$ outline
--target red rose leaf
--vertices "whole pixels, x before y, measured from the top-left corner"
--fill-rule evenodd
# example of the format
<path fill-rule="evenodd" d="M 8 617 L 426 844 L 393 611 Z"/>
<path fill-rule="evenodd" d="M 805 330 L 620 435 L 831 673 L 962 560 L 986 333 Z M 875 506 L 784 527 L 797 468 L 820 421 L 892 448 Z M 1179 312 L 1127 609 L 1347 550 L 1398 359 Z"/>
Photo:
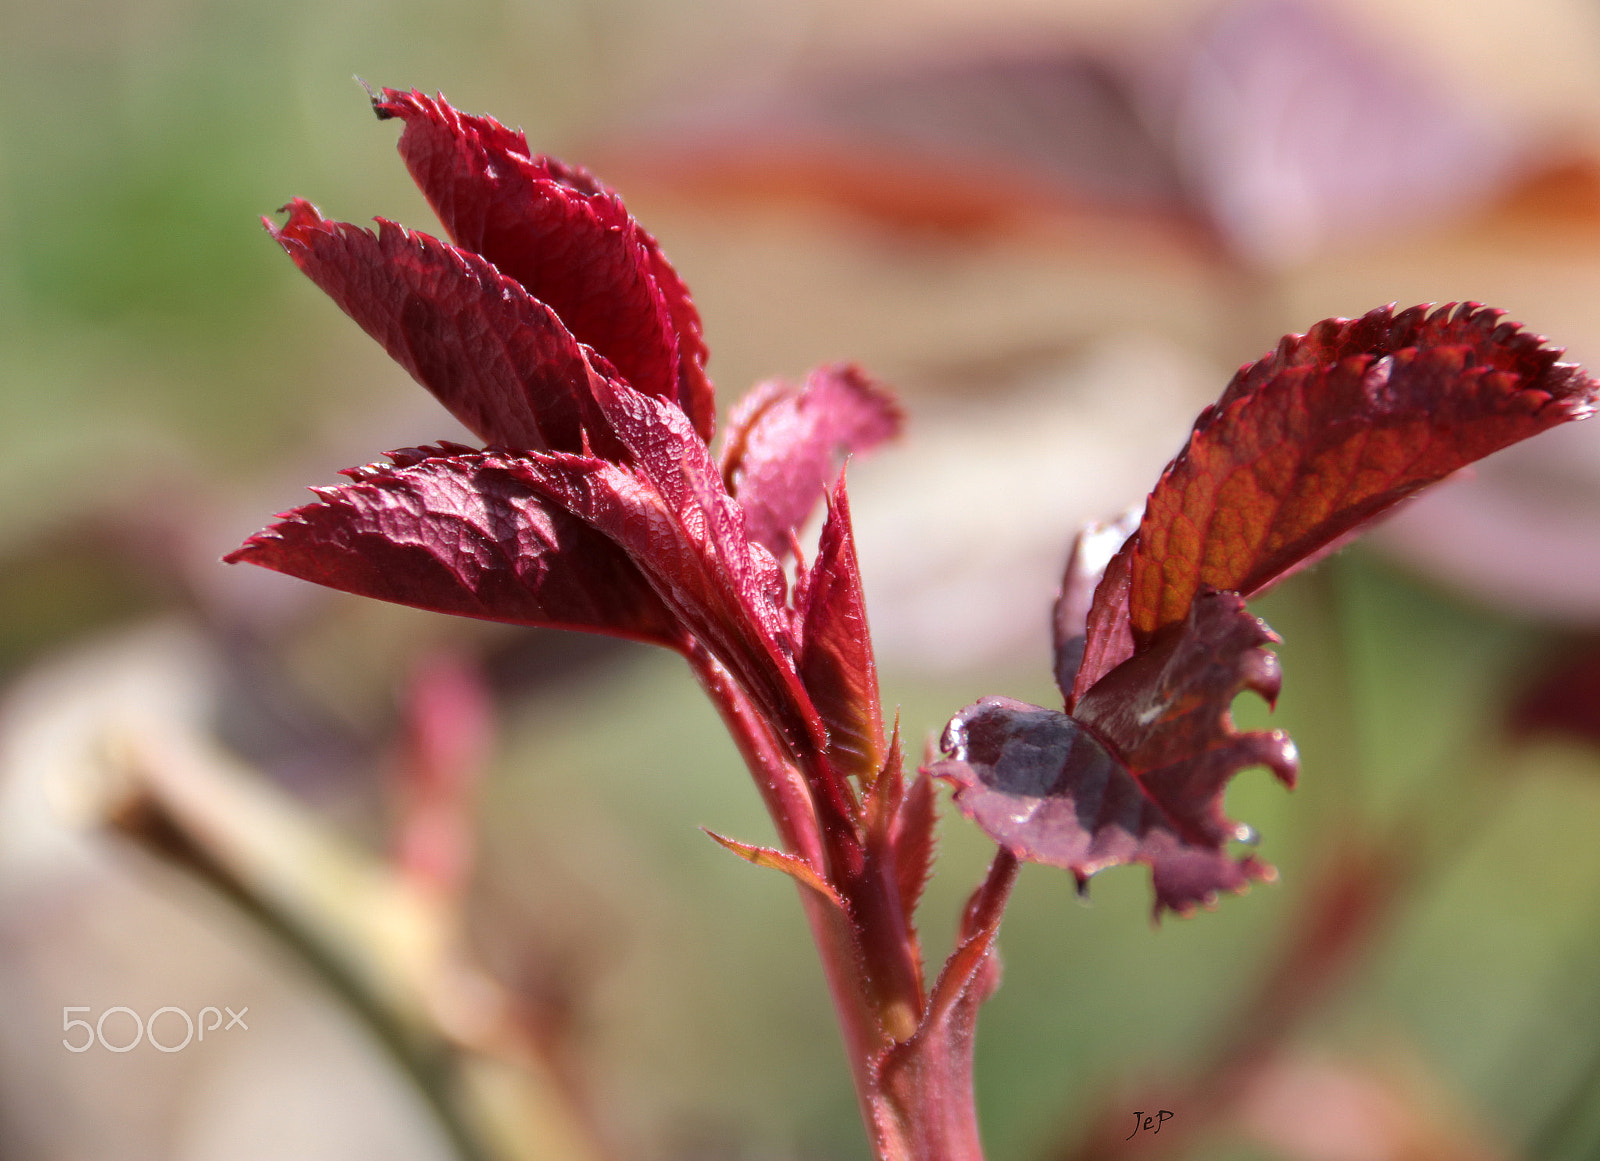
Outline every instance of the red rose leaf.
<path fill-rule="evenodd" d="M 828 756 L 840 773 L 857 776 L 864 785 L 875 778 L 884 762 L 882 720 L 877 677 L 854 543 L 843 474 L 830 501 L 816 561 L 805 573 L 795 603 L 801 644 L 798 665 L 802 680 L 828 731 Z"/>
<path fill-rule="evenodd" d="M 653 239 L 629 214 L 615 193 L 585 171 L 531 152 L 522 132 L 509 129 L 489 117 L 468 115 L 422 93 L 385 89 L 373 104 L 380 117 L 405 121 L 398 149 L 411 174 L 457 245 L 481 255 L 559 315 L 573 334 L 607 358 L 637 390 L 679 403 L 705 442 L 711 438 L 715 409 L 713 391 L 704 371 L 706 353 L 699 317 L 684 285 Z"/>
<path fill-rule="evenodd" d="M 730 421 L 721 458 L 722 480 L 744 508 L 749 536 L 780 557 L 788 550 L 788 535 L 806 522 L 846 454 L 869 449 L 898 434 L 903 419 L 898 406 L 889 394 L 851 365 L 832 365 L 813 370 L 800 388 L 772 380 L 757 386 L 740 401 Z"/>
<path fill-rule="evenodd" d="M 1438 308 L 1378 309 L 1356 320 L 1328 319 L 1303 336 L 1287 336 L 1273 353 L 1239 371 L 1218 402 L 1201 413 L 1185 449 L 1169 465 L 1149 498 L 1136 540 L 1129 543 L 1129 617 L 1135 641 L 1143 643 L 1162 627 L 1182 620 L 1202 587 L 1257 595 L 1398 502 L 1484 456 L 1551 427 L 1592 413 L 1599 385 L 1576 365 L 1559 362 L 1561 352 L 1502 319 L 1503 312 L 1469 303 Z"/>
<path fill-rule="evenodd" d="M 1136 862 L 1151 866 L 1158 915 L 1163 908 L 1185 913 L 1273 872 L 1251 856 L 1235 861 L 1225 846 L 1250 834 L 1221 813 L 1227 782 L 1242 768 L 1263 764 L 1291 786 L 1298 767 L 1293 745 L 1282 731 L 1237 733 L 1228 710 L 1235 695 L 1246 688 L 1273 700 L 1280 680 L 1275 656 L 1262 647 L 1276 639 L 1235 594 L 1205 592 L 1197 599 L 1185 623 L 1163 629 L 1138 655 L 1116 668 L 1080 700 L 1074 716 L 1004 698 L 987 698 L 965 709 L 949 724 L 943 746 L 950 757 L 929 767 L 929 772 L 954 784 L 958 807 L 1019 858 L 1070 868 L 1081 882 L 1107 867 Z"/>
<path fill-rule="evenodd" d="M 320 501 L 294 510 L 225 558 L 230 563 L 247 562 L 348 592 L 435 611 L 510 623 L 588 630 L 684 649 L 684 634 L 644 577 L 617 545 L 519 480 L 511 469 L 519 460 L 451 445 L 392 453 L 394 464 L 349 469 L 350 484 L 316 490 Z"/>
<path fill-rule="evenodd" d="M 589 384 L 596 374 L 580 345 L 551 309 L 479 257 L 379 218 L 377 234 L 347 223 L 325 220 L 310 203 L 297 198 L 286 207 L 290 217 L 281 229 L 267 228 L 296 264 L 423 386 L 487 443 L 520 450 L 582 450 L 584 429 L 599 443 L 605 439 Z"/>

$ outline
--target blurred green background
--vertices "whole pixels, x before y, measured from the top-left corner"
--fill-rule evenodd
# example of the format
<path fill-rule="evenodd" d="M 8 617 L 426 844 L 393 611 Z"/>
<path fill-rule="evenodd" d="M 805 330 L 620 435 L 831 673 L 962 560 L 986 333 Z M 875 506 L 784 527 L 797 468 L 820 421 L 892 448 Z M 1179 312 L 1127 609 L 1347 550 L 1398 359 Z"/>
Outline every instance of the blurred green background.
<path fill-rule="evenodd" d="M 913 751 L 961 705 L 993 692 L 1050 704 L 1045 617 L 1070 527 L 1139 500 L 1203 403 L 1283 332 L 1387 302 L 1482 298 L 1600 360 L 1600 23 L 1585 4 L 1346 3 L 1318 8 L 1400 70 L 1493 123 L 1499 168 L 1471 198 L 1280 261 L 1248 261 L 1172 213 L 1019 201 L 1002 220 L 951 225 L 795 178 L 708 191 L 688 143 L 696 109 L 1042 45 L 1119 60 L 1165 60 L 1217 6 L 1199 2 L 1008 4 L 608 0 L 244 5 L 196 0 L 8 1 L 0 7 L 0 668 L 8 684 L 0 826 L 0 1155 L 8 1158 L 436 1157 L 443 1148 L 414 1097 L 318 982 L 211 895 L 49 807 L 48 783 L 91 761 L 112 685 L 155 704 L 163 681 L 204 690 L 197 722 L 309 812 L 379 850 L 394 808 L 388 785 L 406 672 L 441 649 L 483 662 L 500 726 L 482 795 L 470 928 L 488 964 L 558 998 L 575 1063 L 607 1140 L 626 1158 L 863 1158 L 867 1153 L 818 970 L 788 883 L 730 859 L 695 828 L 770 842 L 757 797 L 691 680 L 669 657 L 379 608 L 216 560 L 341 467 L 460 431 L 277 252 L 256 221 L 293 195 L 313 198 L 329 216 L 436 228 L 355 82 L 423 88 L 526 129 L 534 146 L 600 168 L 673 258 L 700 301 L 724 408 L 757 378 L 852 358 L 904 392 L 911 422 L 903 445 L 851 470 L 887 704 L 899 707 Z M 1600 1146 L 1600 769 L 1591 738 L 1511 743 L 1502 729 L 1515 693 L 1600 626 L 1600 456 L 1589 434 L 1484 470 L 1472 509 L 1555 539 L 1531 553 L 1441 507 L 1434 535 L 1484 567 L 1430 549 L 1423 506 L 1377 550 L 1351 550 L 1259 603 L 1281 635 L 1286 690 L 1272 723 L 1295 734 L 1305 770 L 1293 795 L 1250 771 L 1229 791 L 1229 813 L 1254 825 L 1282 880 L 1192 919 L 1151 926 L 1146 872 L 1108 872 L 1081 907 L 1068 875 L 1027 869 L 1002 936 L 1006 982 L 980 1021 L 978 1096 L 992 1158 L 1066 1157 L 1090 1123 L 1184 1088 L 1249 1011 L 1321 873 L 1367 843 L 1403 860 L 1373 891 L 1388 910 L 1343 977 L 1286 1034 L 1281 1060 L 1331 1063 L 1398 1096 L 1386 1153 L 1295 1144 L 1293 1124 L 1343 1107 L 1338 1085 L 1266 1080 L 1187 1147 L 1204 1158 L 1585 1157 Z M 229 996 L 254 1005 L 260 1034 L 186 1055 L 68 1056 L 59 1046 L 62 1005 L 200 1006 Z M 963 820 L 947 817 L 922 932 L 937 960 L 991 849 Z M 1263 725 L 1266 710 L 1246 697 L 1240 719 Z"/>

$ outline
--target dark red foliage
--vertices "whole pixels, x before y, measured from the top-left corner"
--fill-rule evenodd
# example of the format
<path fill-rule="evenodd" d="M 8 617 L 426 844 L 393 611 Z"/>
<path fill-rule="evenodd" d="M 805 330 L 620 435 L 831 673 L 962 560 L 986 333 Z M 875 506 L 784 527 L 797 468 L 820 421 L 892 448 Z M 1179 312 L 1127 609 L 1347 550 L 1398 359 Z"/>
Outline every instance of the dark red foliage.
<path fill-rule="evenodd" d="M 825 729 L 805 695 L 794 661 L 797 646 L 792 634 L 784 574 L 770 553 L 746 537 L 739 505 L 723 490 L 715 465 L 684 414 L 672 405 L 609 381 L 599 394 L 603 412 L 633 460 L 631 465 L 557 453 L 522 458 L 515 469 L 521 479 L 609 539 L 630 557 L 685 631 L 706 646 L 730 671 L 799 754 L 821 753 L 826 747 Z"/>
<path fill-rule="evenodd" d="M 1282 731 L 1236 732 L 1228 709 L 1243 689 L 1274 701 L 1280 683 L 1271 630 L 1245 610 L 1245 598 L 1306 563 L 1400 499 L 1498 447 L 1593 409 L 1596 383 L 1480 306 L 1329 321 L 1240 372 L 1163 475 L 1141 518 L 1079 537 L 1053 618 L 1056 667 L 1067 713 L 994 697 L 962 710 L 945 733 L 946 758 L 903 780 L 898 723 L 886 740 L 841 460 L 899 430 L 897 405 L 853 367 L 824 367 L 798 387 L 768 383 L 736 412 L 720 459 L 708 447 L 715 412 L 698 317 L 681 279 L 612 192 L 585 172 L 530 153 L 523 135 L 420 94 L 384 90 L 376 110 L 406 123 L 399 150 L 456 245 L 380 222 L 376 233 L 325 219 L 300 200 L 273 239 L 382 346 L 490 446 L 444 444 L 392 453 L 255 536 L 230 557 L 356 593 L 443 612 L 631 637 L 681 651 L 718 708 L 758 781 L 784 850 L 712 836 L 743 858 L 800 881 L 878 1156 L 978 1157 L 971 1074 L 975 1013 L 1000 978 L 993 942 L 1022 857 L 1068 867 L 1082 881 L 1107 866 L 1139 861 L 1152 867 L 1157 910 L 1189 911 L 1272 871 L 1227 847 L 1252 835 L 1222 812 L 1226 784 L 1242 768 L 1261 764 L 1292 785 L 1297 756 Z M 929 990 L 912 919 L 934 855 L 934 775 L 955 783 L 957 804 L 1002 845 L 962 918 L 956 949 Z M 797 531 L 824 498 L 829 510 L 811 566 L 798 559 Z M 793 588 L 781 560 L 795 552 Z"/>
<path fill-rule="evenodd" d="M 286 516 L 230 556 L 365 595 L 468 616 L 621 635 L 682 650 L 748 714 L 798 772 L 833 844 L 825 855 L 851 908 L 877 907 L 888 931 L 895 902 L 868 881 L 880 875 L 909 910 L 931 857 L 931 799 L 926 778 L 907 789 L 889 770 L 873 657 L 842 476 L 810 570 L 797 562 L 792 594 L 781 563 L 843 458 L 894 435 L 901 419 L 893 400 L 851 367 L 824 367 L 799 386 L 764 384 L 736 412 L 720 459 L 708 449 L 714 407 L 698 317 L 681 280 L 613 193 L 587 173 L 529 152 L 524 135 L 419 94 L 385 90 L 375 109 L 405 122 L 399 150 L 456 245 L 381 222 L 376 233 L 325 219 L 298 199 L 274 237 L 300 267 L 490 447 L 406 449 Z M 957 802 L 1014 855 L 1069 866 L 1081 879 L 1118 862 L 1150 864 L 1159 908 L 1187 909 L 1269 872 L 1251 857 L 1235 862 L 1225 847 L 1246 833 L 1220 810 L 1226 783 L 1242 767 L 1262 764 L 1292 782 L 1294 749 L 1281 732 L 1235 733 L 1227 707 L 1243 688 L 1273 699 L 1278 680 L 1271 633 L 1242 602 L 1330 549 L 1398 501 L 1495 449 L 1592 410 L 1596 383 L 1494 311 L 1470 304 L 1327 321 L 1238 373 L 1157 483 L 1138 524 L 1109 525 L 1078 541 L 1055 614 L 1056 667 L 1067 713 L 990 698 L 957 715 L 946 738 L 951 756 L 931 769 L 957 785 Z"/>
<path fill-rule="evenodd" d="M 457 245 L 380 221 L 377 232 L 323 219 L 312 204 L 296 199 L 273 237 L 308 275 L 491 448 L 444 445 L 394 454 L 395 463 L 351 469 L 352 484 L 317 491 L 321 501 L 291 512 L 229 556 L 355 593 L 478 618 L 615 634 L 714 657 L 841 818 L 851 811 L 850 774 L 869 782 L 884 761 L 882 723 L 846 501 L 841 486 L 805 587 L 792 598 L 780 562 L 846 453 L 874 446 L 898 430 L 900 411 L 886 393 L 849 365 L 819 369 L 799 388 L 768 384 L 739 413 L 720 465 L 707 446 L 715 411 L 698 316 L 681 279 L 613 192 L 585 172 L 529 152 L 524 135 L 421 94 L 385 90 L 374 108 L 406 122 L 399 151 Z"/>
<path fill-rule="evenodd" d="M 823 530 L 815 563 L 804 574 L 795 602 L 800 641 L 799 669 L 801 677 L 828 731 L 828 755 L 839 770 L 870 782 L 883 766 L 883 728 L 877 679 L 843 476 L 829 503 L 829 516 Z"/>
<path fill-rule="evenodd" d="M 951 757 L 932 769 L 957 785 L 957 803 L 1018 857 L 1069 866 L 1081 879 L 1107 866 L 1138 860 L 1152 866 L 1158 906 L 1184 910 L 1269 871 L 1250 856 L 1235 863 L 1225 844 L 1248 833 L 1222 817 L 1221 802 L 1228 778 L 1245 766 L 1268 765 L 1285 783 L 1294 780 L 1294 751 L 1282 732 L 1236 734 L 1227 707 L 1242 688 L 1273 699 L 1279 683 L 1270 630 L 1244 611 L 1243 601 L 1324 554 L 1400 500 L 1499 448 L 1593 411 L 1598 384 L 1538 338 L 1501 321 L 1501 312 L 1468 303 L 1457 307 L 1376 310 L 1358 320 L 1329 319 L 1237 373 L 1217 403 L 1207 408 L 1148 499 L 1139 527 L 1108 563 L 1086 613 L 1080 613 L 1087 572 L 1075 551 L 1056 616 L 1057 672 L 1068 714 L 990 698 L 957 715 L 945 739 Z M 1084 615 L 1081 645 L 1069 622 Z"/>
<path fill-rule="evenodd" d="M 458 246 L 480 255 L 557 313 L 576 337 L 610 361 L 638 391 L 679 403 L 704 441 L 711 439 L 715 410 L 699 316 L 684 285 L 654 240 L 627 212 L 618 196 L 586 171 L 531 152 L 522 131 L 508 129 L 491 118 L 466 114 L 422 93 L 385 89 L 373 105 L 381 118 L 399 118 L 406 124 L 398 147 L 410 173 Z"/>
<path fill-rule="evenodd" d="M 545 625 L 610 633 L 682 648 L 684 633 L 640 572 L 616 544 L 515 476 L 515 458 L 447 444 L 392 453 L 393 466 L 377 464 L 346 470 L 354 483 L 316 490 L 320 501 L 281 515 L 279 523 L 253 537 L 226 558 L 230 563 L 247 562 L 348 592 L 435 611 L 527 625 Z"/>
<path fill-rule="evenodd" d="M 380 219 L 377 234 L 346 223 L 326 221 L 311 203 L 297 198 L 287 206 L 290 217 L 281 229 L 268 229 L 297 265 L 468 428 L 488 443 L 511 449 L 581 451 L 584 435 L 603 436 L 592 398 L 591 380 L 597 375 L 582 347 L 554 311 L 482 258 Z"/>

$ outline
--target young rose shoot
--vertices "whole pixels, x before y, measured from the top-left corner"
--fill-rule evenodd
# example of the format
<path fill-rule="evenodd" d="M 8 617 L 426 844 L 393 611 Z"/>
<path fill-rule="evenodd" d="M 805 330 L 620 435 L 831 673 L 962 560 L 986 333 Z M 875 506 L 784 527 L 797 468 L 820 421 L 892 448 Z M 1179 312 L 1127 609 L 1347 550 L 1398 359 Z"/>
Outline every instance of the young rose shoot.
<path fill-rule="evenodd" d="M 1336 546 L 1399 501 L 1496 449 L 1593 410 L 1597 383 L 1549 348 L 1478 304 L 1328 320 L 1239 371 L 1162 475 L 1136 526 L 1090 529 L 1075 546 L 1054 620 L 1061 711 L 991 696 L 959 712 L 945 732 L 945 757 L 907 779 L 897 729 L 885 729 L 841 462 L 897 434 L 901 411 L 886 391 L 850 365 L 820 367 L 799 384 L 762 383 L 735 408 L 717 454 L 711 450 L 716 409 L 698 313 L 681 278 L 613 192 L 587 172 L 531 151 L 522 133 L 417 92 L 385 90 L 372 101 L 380 118 L 401 120 L 400 154 L 452 240 L 447 242 L 380 219 L 376 231 L 329 220 L 298 198 L 270 234 L 309 277 L 484 443 L 400 449 L 347 475 L 228 556 L 357 594 L 449 614 L 622 636 L 683 655 L 731 732 L 776 825 L 778 849 L 712 836 L 739 856 L 793 877 L 823 961 L 874 1155 L 885 1161 L 971 1161 L 981 1156 L 970 1074 L 977 1008 L 999 982 L 992 945 L 1020 859 L 1062 865 L 1083 881 L 1108 866 L 1140 861 L 1152 869 L 1156 908 L 1188 912 L 1271 872 L 1225 846 L 1251 832 L 1222 816 L 1224 787 L 1241 768 L 1261 764 L 1292 785 L 1298 759 L 1283 731 L 1236 733 L 1228 706 L 1244 688 L 1274 700 L 1281 680 L 1269 630 L 1244 602 Z M 999 844 L 993 867 L 967 907 L 954 950 L 930 986 L 913 920 L 932 863 L 936 776 L 954 785 L 956 804 Z M 795 537 L 820 502 L 827 514 L 812 560 L 802 560 Z"/>

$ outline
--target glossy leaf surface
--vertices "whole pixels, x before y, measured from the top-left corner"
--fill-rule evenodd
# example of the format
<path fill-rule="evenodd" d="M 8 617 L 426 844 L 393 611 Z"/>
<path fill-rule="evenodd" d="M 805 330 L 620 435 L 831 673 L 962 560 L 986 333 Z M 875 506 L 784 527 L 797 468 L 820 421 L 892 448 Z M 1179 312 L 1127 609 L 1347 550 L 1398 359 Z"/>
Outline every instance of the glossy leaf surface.
<path fill-rule="evenodd" d="M 1019 858 L 1067 867 L 1082 881 L 1106 867 L 1139 861 L 1151 866 L 1158 912 L 1165 907 L 1183 913 L 1272 872 L 1250 855 L 1235 861 L 1225 846 L 1249 833 L 1223 816 L 1222 799 L 1228 781 L 1242 768 L 1264 764 L 1288 785 L 1294 782 L 1297 756 L 1283 731 L 1237 733 L 1228 710 L 1235 695 L 1246 688 L 1274 700 L 1280 682 L 1275 656 L 1262 647 L 1276 639 L 1235 594 L 1205 593 L 1198 599 L 1185 623 L 1162 631 L 1144 651 L 1111 672 L 1080 701 L 1073 716 L 1004 698 L 988 698 L 962 711 L 949 725 L 943 747 L 950 756 L 929 771 L 955 784 L 958 807 Z"/>
<path fill-rule="evenodd" d="M 518 478 L 610 539 L 630 557 L 683 629 L 703 643 L 729 670 L 801 756 L 826 750 L 826 732 L 802 685 L 793 659 L 795 653 L 783 571 L 770 553 L 745 537 L 742 511 L 725 491 L 707 450 L 680 409 L 619 382 L 605 381 L 596 396 L 603 415 L 626 449 L 632 463 L 627 466 L 588 457 L 553 454 L 522 459 L 511 468 Z"/>
<path fill-rule="evenodd" d="M 1228 705 L 1242 688 L 1275 699 L 1279 681 L 1271 631 L 1245 611 L 1243 601 L 1333 549 L 1391 506 L 1493 451 L 1593 411 L 1598 384 L 1539 338 L 1501 321 L 1501 312 L 1466 303 L 1443 308 L 1378 309 L 1357 320 L 1329 319 L 1237 373 L 1217 403 L 1202 412 L 1185 447 L 1166 469 L 1146 504 L 1136 531 L 1105 565 L 1086 611 L 1082 594 L 1099 566 L 1097 543 L 1117 534 L 1101 528 L 1076 544 L 1054 620 L 1057 674 L 1068 714 L 990 698 L 956 716 L 945 739 L 949 759 L 931 768 L 958 785 L 957 801 L 987 832 L 1020 857 L 1067 866 L 1083 880 L 1105 866 L 1135 861 L 1151 865 L 1158 907 L 1185 911 L 1269 873 L 1254 857 L 1231 858 L 1225 844 L 1250 834 L 1222 816 L 1225 784 L 1239 769 L 1262 764 L 1292 784 L 1297 758 L 1282 731 L 1239 734 L 1232 729 Z"/>

